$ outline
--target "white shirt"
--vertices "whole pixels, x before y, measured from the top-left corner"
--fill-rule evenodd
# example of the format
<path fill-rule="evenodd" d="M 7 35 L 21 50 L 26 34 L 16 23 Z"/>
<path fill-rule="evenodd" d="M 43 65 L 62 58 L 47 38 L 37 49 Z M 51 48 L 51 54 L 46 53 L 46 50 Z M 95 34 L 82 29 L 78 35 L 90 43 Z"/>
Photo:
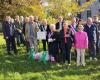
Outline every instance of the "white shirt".
<path fill-rule="evenodd" d="M 59 30 L 62 30 L 62 22 L 59 22 Z"/>

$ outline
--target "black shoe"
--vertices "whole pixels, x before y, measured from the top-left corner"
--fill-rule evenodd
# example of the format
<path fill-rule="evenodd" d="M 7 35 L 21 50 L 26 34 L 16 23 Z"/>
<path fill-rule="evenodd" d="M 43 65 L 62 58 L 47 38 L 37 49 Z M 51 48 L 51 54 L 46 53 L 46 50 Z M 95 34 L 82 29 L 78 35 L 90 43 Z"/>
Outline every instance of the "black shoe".
<path fill-rule="evenodd" d="M 18 47 L 20 47 L 20 44 L 17 44 Z"/>
<path fill-rule="evenodd" d="M 14 52 L 16 56 L 18 53 L 18 51 L 16 50 Z"/>
<path fill-rule="evenodd" d="M 8 55 L 12 55 L 11 52 L 8 52 Z"/>

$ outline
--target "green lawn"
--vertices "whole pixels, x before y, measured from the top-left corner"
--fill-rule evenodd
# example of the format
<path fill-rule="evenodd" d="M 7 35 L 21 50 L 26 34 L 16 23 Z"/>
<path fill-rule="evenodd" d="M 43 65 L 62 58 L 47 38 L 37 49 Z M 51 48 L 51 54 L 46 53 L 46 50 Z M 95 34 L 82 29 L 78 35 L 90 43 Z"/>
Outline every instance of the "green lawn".
<path fill-rule="evenodd" d="M 74 60 L 72 60 L 71 66 L 59 64 L 58 63 L 54 64 L 49 63 L 49 62 L 45 64 L 41 62 L 41 63 L 34 61 L 30 61 L 25 55 L 25 48 L 23 47 L 18 48 L 19 55 L 18 57 L 10 56 L 7 55 L 5 46 L 5 42 L 2 36 L 0 36 L 0 80 L 100 80 L 100 63 L 99 59 L 96 63 L 95 61 L 90 62 L 87 55 L 86 59 L 87 57 L 86 62 L 86 67 L 76 67 L 76 64 Z"/>

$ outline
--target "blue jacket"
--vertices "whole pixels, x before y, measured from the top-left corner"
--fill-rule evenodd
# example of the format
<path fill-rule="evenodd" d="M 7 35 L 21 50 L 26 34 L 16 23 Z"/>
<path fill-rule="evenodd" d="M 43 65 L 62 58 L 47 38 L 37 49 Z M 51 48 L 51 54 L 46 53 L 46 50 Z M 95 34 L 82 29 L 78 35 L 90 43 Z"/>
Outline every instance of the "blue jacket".
<path fill-rule="evenodd" d="M 95 24 L 92 24 L 90 28 L 87 24 L 85 25 L 84 26 L 84 31 L 87 32 L 89 42 L 94 41 L 95 43 L 97 39 L 96 35 L 97 37 L 97 29 Z"/>

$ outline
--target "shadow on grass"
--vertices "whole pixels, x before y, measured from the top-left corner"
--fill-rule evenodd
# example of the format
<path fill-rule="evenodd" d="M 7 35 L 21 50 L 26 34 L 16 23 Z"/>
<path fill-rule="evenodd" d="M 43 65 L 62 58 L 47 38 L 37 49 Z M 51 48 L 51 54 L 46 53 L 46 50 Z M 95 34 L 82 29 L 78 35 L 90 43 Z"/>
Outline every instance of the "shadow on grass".
<path fill-rule="evenodd" d="M 25 49 L 23 52 L 23 47 L 21 48 L 19 48 L 19 56 L 17 57 L 12 56 L 8 56 L 5 54 L 2 53 L 5 51 L 5 47 L 2 49 L 0 49 L 0 72 L 4 74 L 5 75 L 7 75 L 8 72 L 13 72 L 11 73 L 16 72 L 17 72 L 21 74 L 27 73 L 30 72 L 35 73 L 39 72 L 40 73 L 48 78 L 50 74 L 57 76 L 63 77 L 67 75 L 91 75 L 93 73 L 98 73 L 96 72 L 100 71 L 100 61 L 96 62 L 91 62 L 87 61 L 88 63 L 86 64 L 89 64 L 85 67 L 75 67 L 77 66 L 73 64 L 75 63 L 74 61 L 73 63 L 71 66 L 59 64 L 61 66 L 58 66 L 58 64 L 52 64 L 49 62 L 48 62 L 45 64 L 41 62 L 32 61 L 28 59 L 25 55 Z M 100 76 L 96 77 L 98 78 L 99 77 L 100 79 Z M 38 78 L 33 79 L 35 80 Z M 94 78 L 95 80 L 95 77 Z"/>
<path fill-rule="evenodd" d="M 97 76 L 92 78 L 92 80 L 100 80 L 100 75 Z"/>

